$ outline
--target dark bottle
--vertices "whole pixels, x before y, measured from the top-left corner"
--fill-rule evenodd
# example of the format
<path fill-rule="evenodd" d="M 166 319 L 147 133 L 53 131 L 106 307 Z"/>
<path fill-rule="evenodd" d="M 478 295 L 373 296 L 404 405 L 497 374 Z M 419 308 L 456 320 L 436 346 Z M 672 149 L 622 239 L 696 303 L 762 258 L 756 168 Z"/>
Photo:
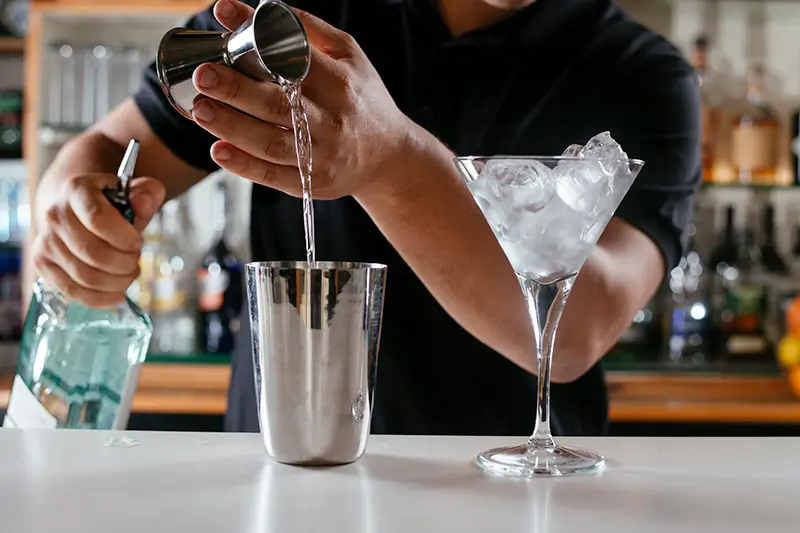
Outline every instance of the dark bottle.
<path fill-rule="evenodd" d="M 760 255 L 752 231 L 745 231 L 740 239 L 737 254 L 729 261 L 718 263 L 716 275 L 721 279 L 721 306 L 717 308 L 717 317 L 723 342 L 723 355 L 730 361 L 752 362 L 763 361 L 770 357 L 769 347 L 765 330 L 765 317 L 767 309 L 766 292 L 760 272 Z"/>
<path fill-rule="evenodd" d="M 716 354 L 724 353 L 725 338 L 722 321 L 725 312 L 726 298 L 725 276 L 728 270 L 729 266 L 737 263 L 739 250 L 737 244 L 735 222 L 735 211 L 733 206 L 729 205 L 725 211 L 725 223 L 721 239 L 711 252 L 709 262 L 711 281 L 708 286 L 709 293 L 708 300 L 711 306 L 712 325 L 711 340 L 711 351 Z"/>
<path fill-rule="evenodd" d="M 239 329 L 239 316 L 243 300 L 244 287 L 242 263 L 228 247 L 225 241 L 226 229 L 230 205 L 227 187 L 222 181 L 215 196 L 214 221 L 218 239 L 204 257 L 198 273 L 198 299 L 200 350 L 210 354 L 224 354 L 233 352 L 235 332 Z"/>
<path fill-rule="evenodd" d="M 791 252 L 791 256 L 792 272 L 796 277 L 800 277 L 800 227 L 795 228 L 795 233 Z"/>
<path fill-rule="evenodd" d="M 707 302 L 708 294 L 705 287 L 709 274 L 695 247 L 693 238 L 688 252 L 680 261 L 678 266 L 672 269 L 669 275 L 670 297 L 668 301 L 669 316 L 667 321 L 668 329 L 668 337 L 666 358 L 669 363 L 678 364 L 700 364 L 705 363 L 709 354 L 709 311 Z"/>
<path fill-rule="evenodd" d="M 774 208 L 770 203 L 764 207 L 762 226 L 762 236 L 759 248 L 761 263 L 766 272 L 773 274 L 788 274 L 789 268 L 777 248 L 775 240 L 775 213 Z"/>

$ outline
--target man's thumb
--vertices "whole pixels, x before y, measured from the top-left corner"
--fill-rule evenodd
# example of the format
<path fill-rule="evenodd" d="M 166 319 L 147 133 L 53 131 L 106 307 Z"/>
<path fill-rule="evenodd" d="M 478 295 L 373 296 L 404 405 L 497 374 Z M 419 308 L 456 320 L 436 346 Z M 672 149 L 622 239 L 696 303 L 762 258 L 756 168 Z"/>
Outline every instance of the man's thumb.
<path fill-rule="evenodd" d="M 130 193 L 129 198 L 135 214 L 134 223 L 135 227 L 141 232 L 149 223 L 155 214 L 160 208 L 164 201 L 166 192 L 162 183 L 156 179 L 148 178 L 135 178 L 130 185 Z"/>
<path fill-rule="evenodd" d="M 338 29 L 317 17 L 299 9 L 293 8 L 306 31 L 310 44 L 327 55 L 337 59 L 351 56 L 357 46 L 350 35 Z"/>

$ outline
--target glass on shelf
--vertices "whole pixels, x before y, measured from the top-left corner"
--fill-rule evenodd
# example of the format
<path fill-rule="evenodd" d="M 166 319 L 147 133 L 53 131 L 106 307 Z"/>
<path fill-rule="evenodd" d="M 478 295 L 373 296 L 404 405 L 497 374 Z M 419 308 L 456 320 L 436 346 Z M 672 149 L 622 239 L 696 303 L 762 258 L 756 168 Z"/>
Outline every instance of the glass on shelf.
<path fill-rule="evenodd" d="M 560 445 L 555 442 L 550 427 L 550 373 L 559 322 L 577 275 L 643 165 L 642 161 L 629 159 L 607 132 L 592 138 L 586 147 L 572 146 L 560 157 L 457 157 L 456 163 L 466 184 L 515 271 L 526 302 L 537 348 L 536 363 L 538 382 L 535 429 L 528 441 L 520 445 L 489 450 L 478 455 L 477 462 L 484 471 L 504 476 L 532 477 L 537 476 L 559 476 L 599 470 L 606 464 L 603 456 L 592 451 Z"/>

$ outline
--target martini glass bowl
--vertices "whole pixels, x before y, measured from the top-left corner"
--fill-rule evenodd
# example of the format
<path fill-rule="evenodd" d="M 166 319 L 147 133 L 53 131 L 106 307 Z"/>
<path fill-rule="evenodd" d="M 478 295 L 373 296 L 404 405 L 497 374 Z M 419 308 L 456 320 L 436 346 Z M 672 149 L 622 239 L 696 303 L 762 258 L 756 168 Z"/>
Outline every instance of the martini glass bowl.
<path fill-rule="evenodd" d="M 524 444 L 489 450 L 477 455 L 477 465 L 489 473 L 514 477 L 559 476 L 596 471 L 604 468 L 605 458 L 596 452 L 555 444 L 550 425 L 550 371 L 559 321 L 578 273 L 644 164 L 641 160 L 620 158 L 503 156 L 493 157 L 456 157 L 455 162 L 463 179 L 501 246 L 516 274 L 525 298 L 537 348 L 537 378 L 536 419 L 533 434 Z"/>

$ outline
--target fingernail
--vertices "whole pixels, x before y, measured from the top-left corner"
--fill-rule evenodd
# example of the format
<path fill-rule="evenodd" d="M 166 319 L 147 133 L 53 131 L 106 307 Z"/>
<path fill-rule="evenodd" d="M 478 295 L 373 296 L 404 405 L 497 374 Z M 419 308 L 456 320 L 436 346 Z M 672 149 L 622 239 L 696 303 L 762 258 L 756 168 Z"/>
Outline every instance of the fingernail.
<path fill-rule="evenodd" d="M 217 4 L 217 10 L 219 14 L 224 17 L 228 18 L 236 16 L 237 12 L 236 8 L 230 0 L 220 0 Z"/>
<path fill-rule="evenodd" d="M 226 147 L 222 147 L 217 150 L 215 159 L 219 161 L 226 161 L 232 158 L 232 152 Z"/>
<path fill-rule="evenodd" d="M 194 107 L 193 113 L 196 119 L 202 122 L 211 122 L 215 116 L 215 112 L 212 105 L 206 101 L 202 101 L 197 103 Z"/>
<path fill-rule="evenodd" d="M 208 89 L 212 89 L 217 85 L 219 77 L 213 68 L 209 67 L 205 67 L 200 73 L 198 77 L 197 82 L 199 88 Z"/>

